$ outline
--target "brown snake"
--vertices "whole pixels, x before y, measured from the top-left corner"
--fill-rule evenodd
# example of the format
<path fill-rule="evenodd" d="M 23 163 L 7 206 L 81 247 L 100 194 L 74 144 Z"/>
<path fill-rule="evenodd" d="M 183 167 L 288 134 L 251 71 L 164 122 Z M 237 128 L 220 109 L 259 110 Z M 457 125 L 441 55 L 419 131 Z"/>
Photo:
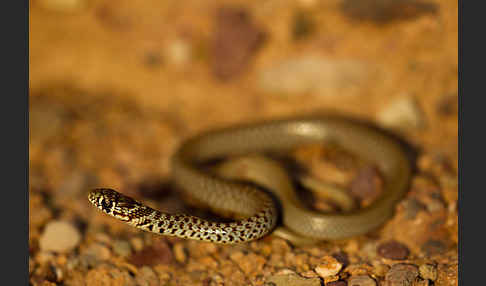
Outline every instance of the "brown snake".
<path fill-rule="evenodd" d="M 392 138 L 380 132 L 360 124 L 337 117 L 308 117 L 270 121 L 233 127 L 209 132 L 192 138 L 184 142 L 172 158 L 173 177 L 176 185 L 193 198 L 216 212 L 236 214 L 247 218 L 230 222 L 213 222 L 189 215 L 164 213 L 149 207 L 144 204 L 110 189 L 96 189 L 91 191 L 88 197 L 90 202 L 103 212 L 140 229 L 159 234 L 219 243 L 241 243 L 261 238 L 275 227 L 278 215 L 276 204 L 270 195 L 255 187 L 214 176 L 202 170 L 199 165 L 210 160 L 236 155 L 259 152 L 283 152 L 301 145 L 306 144 L 332 141 L 378 166 L 384 178 L 384 192 L 377 200 L 367 207 L 350 212 L 337 214 L 326 214 L 314 212 L 305 208 L 295 193 L 282 195 L 278 194 L 282 207 L 282 221 L 285 226 L 297 234 L 314 239 L 341 239 L 364 233 L 379 226 L 392 215 L 395 203 L 402 198 L 407 189 L 411 173 L 410 163 L 400 145 Z"/>

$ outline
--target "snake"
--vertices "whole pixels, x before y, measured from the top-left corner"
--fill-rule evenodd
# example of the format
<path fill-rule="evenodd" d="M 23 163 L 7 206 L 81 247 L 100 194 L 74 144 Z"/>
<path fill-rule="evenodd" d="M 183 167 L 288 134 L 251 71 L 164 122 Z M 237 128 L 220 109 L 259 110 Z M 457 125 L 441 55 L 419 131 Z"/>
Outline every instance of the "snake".
<path fill-rule="evenodd" d="M 366 233 L 380 226 L 393 215 L 395 205 L 407 192 L 412 169 L 410 160 L 403 146 L 393 137 L 383 131 L 358 121 L 338 116 L 319 116 L 276 119 L 237 125 L 213 130 L 190 137 L 182 143 L 171 158 L 172 175 L 175 186 L 200 204 L 219 214 L 232 214 L 239 217 L 230 221 L 214 221 L 182 213 L 171 214 L 154 209 L 139 201 L 109 188 L 93 188 L 88 195 L 89 201 L 102 212 L 139 229 L 157 234 L 223 244 L 244 243 L 259 239 L 270 233 L 276 227 L 280 215 L 282 224 L 294 233 L 307 238 L 321 240 L 339 240 Z M 223 178 L 205 170 L 204 164 L 223 159 L 227 157 L 253 153 L 283 153 L 303 145 L 317 143 L 335 143 L 375 165 L 383 177 L 383 192 L 374 202 L 362 208 L 342 213 L 323 213 L 311 210 L 304 206 L 296 193 L 289 193 L 277 198 L 273 193 L 243 182 Z"/>

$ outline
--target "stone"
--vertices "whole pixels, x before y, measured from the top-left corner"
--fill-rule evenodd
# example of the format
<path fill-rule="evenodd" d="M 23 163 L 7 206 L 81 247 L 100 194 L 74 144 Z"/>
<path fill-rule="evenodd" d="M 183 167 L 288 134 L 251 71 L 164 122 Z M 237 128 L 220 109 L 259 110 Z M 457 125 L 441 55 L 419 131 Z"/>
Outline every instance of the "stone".
<path fill-rule="evenodd" d="M 350 187 L 350 193 L 361 201 L 366 202 L 371 202 L 377 198 L 381 194 L 383 185 L 383 180 L 379 173 L 378 169 L 373 166 L 368 166 L 360 169 L 355 177 L 351 182 Z"/>
<path fill-rule="evenodd" d="M 286 95 L 304 95 L 307 93 L 313 93 L 322 96 L 339 96 L 352 93 L 352 89 L 358 87 L 367 77 L 369 73 L 369 68 L 362 62 L 347 60 L 333 60 L 321 57 L 313 56 L 303 56 L 305 57 L 291 58 L 277 63 L 272 67 L 267 68 L 261 71 L 258 78 L 258 85 L 262 91 L 270 93 Z"/>
<path fill-rule="evenodd" d="M 419 266 L 419 270 L 420 276 L 424 279 L 428 279 L 434 281 L 437 279 L 437 268 L 435 265 L 429 264 L 423 264 Z"/>
<path fill-rule="evenodd" d="M 247 67 L 254 54 L 262 44 L 265 38 L 265 33 L 255 24 L 251 21 L 249 13 L 244 8 L 222 7 L 216 12 L 215 29 L 210 44 L 210 49 L 211 59 L 210 63 L 213 74 L 220 80 L 229 80 L 241 74 Z"/>
<path fill-rule="evenodd" d="M 425 125 L 422 113 L 422 111 L 419 107 L 415 99 L 410 96 L 405 95 L 396 99 L 389 104 L 377 114 L 377 119 L 379 123 L 385 127 L 393 128 L 403 130 L 408 130 L 420 128 Z"/>
<path fill-rule="evenodd" d="M 168 44 L 166 53 L 167 55 L 168 60 L 173 64 L 177 66 L 182 66 L 186 64 L 191 60 L 192 54 L 192 48 L 190 44 L 186 41 L 181 39 L 176 39 Z"/>
<path fill-rule="evenodd" d="M 267 280 L 267 282 L 272 283 L 276 286 L 320 286 L 321 282 L 319 278 L 305 278 L 298 275 L 294 273 L 295 274 L 286 274 L 276 275 L 270 276 Z"/>
<path fill-rule="evenodd" d="M 348 285 L 351 286 L 376 286 L 376 282 L 372 278 L 367 275 L 358 275 L 356 276 L 352 276 L 348 281 Z"/>
<path fill-rule="evenodd" d="M 415 219 L 420 211 L 424 211 L 427 207 L 421 202 L 415 198 L 410 198 L 403 201 L 402 205 L 404 208 L 405 215 L 406 219 L 411 220 Z"/>
<path fill-rule="evenodd" d="M 320 277 L 324 278 L 338 274 L 341 269 L 342 269 L 343 265 L 335 258 L 331 256 L 325 256 L 320 264 L 315 267 L 315 271 Z"/>
<path fill-rule="evenodd" d="M 159 264 L 167 264 L 171 263 L 173 259 L 173 255 L 170 248 L 164 240 L 160 240 L 155 242 L 150 246 L 146 247 L 142 250 L 130 256 L 129 261 L 132 264 L 138 267 L 145 266 L 153 266 Z"/>
<path fill-rule="evenodd" d="M 134 237 L 130 239 L 130 241 L 131 245 L 136 252 L 143 250 L 144 244 L 143 240 L 139 237 Z"/>
<path fill-rule="evenodd" d="M 187 259 L 187 255 L 186 255 L 184 247 L 182 243 L 176 243 L 173 247 L 174 256 L 177 262 L 181 263 L 185 263 Z"/>
<path fill-rule="evenodd" d="M 81 239 L 81 236 L 78 230 L 71 224 L 67 222 L 61 221 L 54 221 L 47 224 L 39 240 L 39 245 L 41 250 L 45 251 L 64 252 L 68 252 L 74 249 L 79 243 Z"/>
<path fill-rule="evenodd" d="M 96 243 L 89 245 L 89 247 L 85 248 L 81 251 L 82 256 L 87 256 L 92 258 L 97 261 L 104 261 L 108 260 L 111 256 L 111 252 L 109 248 L 106 246 L 100 243 Z"/>
<path fill-rule="evenodd" d="M 249 276 L 253 276 L 257 273 L 261 272 L 266 261 L 262 256 L 257 255 L 253 253 L 249 253 L 248 255 L 244 255 L 242 252 L 236 251 L 238 252 L 235 252 L 230 255 L 230 259 L 236 263 L 243 272 L 244 273 Z"/>
<path fill-rule="evenodd" d="M 114 267 L 103 265 L 101 265 L 87 272 L 85 276 L 83 276 L 79 284 L 77 283 L 73 285 L 116 285 L 133 286 L 137 285 L 135 279 L 130 275 L 128 271 L 121 270 Z"/>
<path fill-rule="evenodd" d="M 403 244 L 399 242 L 393 240 L 382 243 L 378 246 L 377 251 L 379 255 L 385 258 L 395 260 L 403 260 L 407 258 L 409 254 L 409 250 L 406 245 Z"/>
<path fill-rule="evenodd" d="M 131 255 L 132 251 L 132 250 L 131 246 L 129 242 L 124 240 L 117 240 L 113 242 L 113 249 L 114 253 L 122 257 L 127 257 Z"/>
<path fill-rule="evenodd" d="M 156 286 L 160 285 L 160 282 L 157 274 L 151 268 L 147 266 L 143 266 L 138 272 L 135 279 L 137 285 L 142 286 Z"/>
<path fill-rule="evenodd" d="M 385 286 L 408 286 L 412 285 L 418 276 L 419 275 L 419 271 L 417 266 L 410 264 L 403 264 L 402 263 L 393 265 L 386 275 L 385 278 Z"/>

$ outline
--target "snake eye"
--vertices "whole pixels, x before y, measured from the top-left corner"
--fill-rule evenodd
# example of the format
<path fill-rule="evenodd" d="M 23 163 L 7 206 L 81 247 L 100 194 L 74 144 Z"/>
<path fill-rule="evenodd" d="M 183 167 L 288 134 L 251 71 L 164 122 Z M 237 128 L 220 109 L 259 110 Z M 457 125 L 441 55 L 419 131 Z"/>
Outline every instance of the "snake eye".
<path fill-rule="evenodd" d="M 113 204 L 112 203 L 112 202 L 105 199 L 101 201 L 101 206 L 103 210 L 109 212 Z"/>

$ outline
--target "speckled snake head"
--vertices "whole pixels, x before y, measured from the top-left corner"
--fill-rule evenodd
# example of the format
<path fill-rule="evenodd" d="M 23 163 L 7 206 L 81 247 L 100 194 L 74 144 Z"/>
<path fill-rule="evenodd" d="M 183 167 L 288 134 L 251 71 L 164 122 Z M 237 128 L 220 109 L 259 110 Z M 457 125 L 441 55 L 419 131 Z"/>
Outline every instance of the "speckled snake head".
<path fill-rule="evenodd" d="M 136 209 L 142 207 L 140 203 L 135 200 L 116 191 L 112 189 L 101 188 L 91 190 L 88 196 L 88 200 L 101 211 L 107 214 L 115 217 L 124 221 L 130 221 L 132 217 L 131 213 Z"/>

